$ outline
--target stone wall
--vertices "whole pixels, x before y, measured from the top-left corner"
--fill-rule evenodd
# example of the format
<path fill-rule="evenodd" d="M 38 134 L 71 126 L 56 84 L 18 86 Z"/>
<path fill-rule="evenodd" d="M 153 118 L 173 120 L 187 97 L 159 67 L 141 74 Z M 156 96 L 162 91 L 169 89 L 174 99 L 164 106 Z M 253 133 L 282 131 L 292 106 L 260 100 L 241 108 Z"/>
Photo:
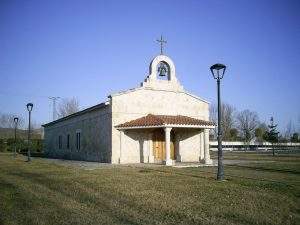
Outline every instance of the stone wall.
<path fill-rule="evenodd" d="M 45 127 L 44 131 L 45 133 L 45 154 L 49 157 L 91 161 L 106 162 L 111 162 L 111 108 L 109 104 L 104 107 L 79 115 L 70 118 Z M 81 131 L 81 145 L 80 150 L 77 150 L 76 145 L 76 132 Z M 67 135 L 70 134 L 70 146 L 68 150 L 67 146 Z M 62 136 L 62 148 L 59 150 L 59 136 Z"/>
<path fill-rule="evenodd" d="M 123 136 L 121 154 L 120 152 L 121 158 L 121 163 L 138 163 L 149 162 L 149 147 L 150 149 L 149 142 L 149 134 L 150 130 L 129 130 L 124 132 Z"/>
<path fill-rule="evenodd" d="M 204 149 L 199 149 L 201 148 L 200 139 L 200 130 L 186 129 L 180 129 L 175 133 L 177 133 L 176 138 L 177 145 L 176 147 L 178 150 L 177 161 L 186 162 L 192 162 L 199 161 L 200 159 L 200 151 L 203 150 L 204 152 Z"/>

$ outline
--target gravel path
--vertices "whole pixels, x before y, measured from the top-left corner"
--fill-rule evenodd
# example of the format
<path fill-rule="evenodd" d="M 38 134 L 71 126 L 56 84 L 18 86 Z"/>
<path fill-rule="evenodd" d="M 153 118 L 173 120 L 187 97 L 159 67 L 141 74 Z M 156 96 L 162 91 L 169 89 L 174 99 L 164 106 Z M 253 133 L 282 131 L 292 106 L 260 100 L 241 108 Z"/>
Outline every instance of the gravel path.
<path fill-rule="evenodd" d="M 68 160 L 60 159 L 44 158 L 40 158 L 36 157 L 32 160 L 40 160 L 46 162 L 52 163 L 60 165 L 68 166 L 81 168 L 87 170 L 91 170 L 110 167 L 115 167 L 116 165 L 108 163 L 91 162 L 83 161 Z"/>
<path fill-rule="evenodd" d="M 100 168 L 117 167 L 127 166 L 134 167 L 159 167 L 164 165 L 154 164 L 142 164 L 144 163 L 136 164 L 123 164 L 121 165 L 117 164 L 103 163 L 93 162 L 79 161 L 71 160 L 57 159 L 45 158 L 33 157 L 33 160 L 38 160 L 50 163 L 67 166 L 75 167 L 87 170 L 102 169 Z M 179 168 L 196 167 L 217 166 L 217 160 L 213 160 L 213 162 L 211 165 L 207 165 L 202 163 L 196 162 L 188 162 L 186 163 L 182 162 L 178 162 L 172 167 Z M 252 160 L 254 161 L 248 160 L 225 160 L 223 161 L 225 165 L 239 165 L 253 163 L 271 163 L 275 161 L 258 161 Z"/>

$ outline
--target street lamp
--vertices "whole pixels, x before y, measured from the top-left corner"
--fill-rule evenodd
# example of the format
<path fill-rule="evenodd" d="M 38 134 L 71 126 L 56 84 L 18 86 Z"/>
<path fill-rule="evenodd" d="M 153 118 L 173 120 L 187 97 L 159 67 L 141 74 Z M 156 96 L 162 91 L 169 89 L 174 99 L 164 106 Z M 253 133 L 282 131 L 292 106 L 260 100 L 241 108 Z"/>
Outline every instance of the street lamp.
<path fill-rule="evenodd" d="M 33 104 L 31 103 L 29 103 L 25 106 L 27 106 L 27 109 L 29 113 L 29 117 L 28 132 L 28 153 L 27 151 L 28 160 L 26 161 L 30 162 L 31 161 L 30 154 L 30 146 L 31 148 L 30 144 L 30 140 L 31 124 L 31 113 L 33 106 Z"/>
<path fill-rule="evenodd" d="M 221 119 L 221 108 L 220 89 L 220 82 L 224 75 L 226 68 L 226 66 L 222 64 L 215 64 L 210 67 L 210 68 L 213 78 L 217 80 L 217 85 L 218 105 L 218 150 L 218 167 L 217 180 L 221 181 L 224 180 L 224 170 L 223 161 L 222 142 L 222 138 Z"/>
<path fill-rule="evenodd" d="M 14 117 L 14 120 L 13 118 L 15 125 L 15 140 L 14 153 L 14 157 L 16 157 L 16 147 L 17 145 L 16 138 L 17 134 L 16 136 L 18 123 L 19 118 L 18 117 Z"/>

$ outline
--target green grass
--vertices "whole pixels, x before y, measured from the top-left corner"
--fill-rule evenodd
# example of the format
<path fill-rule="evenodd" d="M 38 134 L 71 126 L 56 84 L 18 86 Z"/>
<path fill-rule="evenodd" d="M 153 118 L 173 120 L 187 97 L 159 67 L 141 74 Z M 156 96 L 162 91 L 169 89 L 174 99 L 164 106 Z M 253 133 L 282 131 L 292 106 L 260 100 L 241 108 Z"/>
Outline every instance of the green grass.
<path fill-rule="evenodd" d="M 44 224 L 184 224 L 299 224 L 300 204 L 299 200 L 300 194 L 299 165 L 300 157 L 294 155 L 289 162 L 288 157 L 263 157 L 261 162 L 245 164 L 238 166 L 226 166 L 225 170 L 227 181 L 221 182 L 215 181 L 216 168 L 209 167 L 203 168 L 134 167 L 130 166 L 105 167 L 91 171 L 48 163 L 39 158 L 27 164 L 21 156 L 15 160 L 9 154 L 0 154 L 0 224 L 20 224 L 25 225 Z M 266 159 L 271 162 L 265 163 Z M 260 160 L 259 156 L 256 160 Z"/>
<path fill-rule="evenodd" d="M 276 160 L 282 162 L 288 162 L 295 161 L 299 162 L 300 152 L 300 150 L 298 150 L 294 153 L 288 153 L 290 154 L 284 153 L 277 153 L 273 158 L 272 153 L 273 152 L 260 152 L 256 153 L 255 151 L 251 152 L 245 152 L 239 151 L 241 152 L 231 151 L 233 152 L 228 151 L 224 151 L 224 159 L 239 160 L 257 160 L 261 161 L 264 160 L 268 161 L 272 161 Z M 217 159 L 217 151 L 213 151 L 212 153 L 211 151 L 211 158 L 216 159 Z"/>

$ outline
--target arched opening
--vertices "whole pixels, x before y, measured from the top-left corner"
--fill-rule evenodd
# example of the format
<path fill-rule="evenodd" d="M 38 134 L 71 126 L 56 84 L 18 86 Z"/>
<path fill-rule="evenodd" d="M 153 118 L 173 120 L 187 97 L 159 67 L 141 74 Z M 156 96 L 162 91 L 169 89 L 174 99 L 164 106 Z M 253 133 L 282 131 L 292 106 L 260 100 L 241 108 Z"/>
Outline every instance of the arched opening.
<path fill-rule="evenodd" d="M 169 81 L 171 79 L 170 74 L 170 68 L 169 64 L 164 61 L 162 61 L 158 63 L 157 68 L 157 79 L 162 80 L 167 80 Z"/>

